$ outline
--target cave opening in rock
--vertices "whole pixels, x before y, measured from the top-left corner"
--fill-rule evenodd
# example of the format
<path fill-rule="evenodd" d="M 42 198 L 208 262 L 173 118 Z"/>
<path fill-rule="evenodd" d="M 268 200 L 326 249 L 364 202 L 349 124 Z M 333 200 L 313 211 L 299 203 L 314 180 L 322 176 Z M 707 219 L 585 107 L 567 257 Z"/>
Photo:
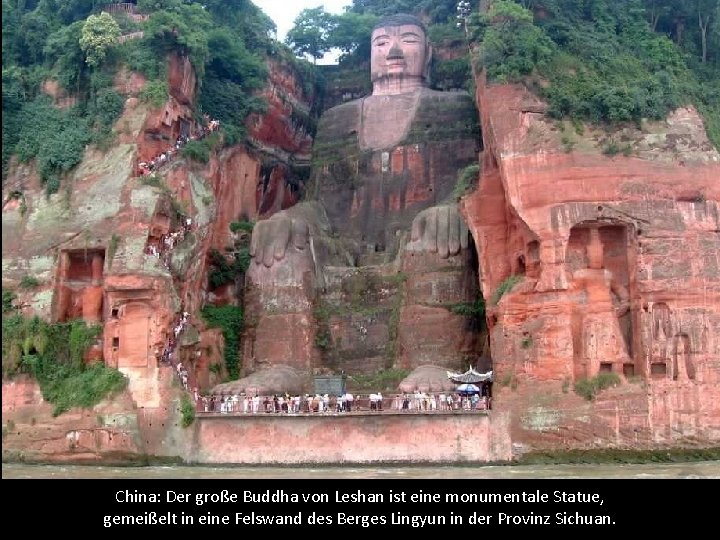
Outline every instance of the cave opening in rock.
<path fill-rule="evenodd" d="M 60 322 L 66 322 L 73 319 L 82 318 L 90 323 L 98 323 L 104 319 L 102 311 L 103 297 L 102 283 L 104 270 L 105 256 L 105 248 L 63 250 L 60 255 L 59 273 L 55 290 L 55 321 Z"/>

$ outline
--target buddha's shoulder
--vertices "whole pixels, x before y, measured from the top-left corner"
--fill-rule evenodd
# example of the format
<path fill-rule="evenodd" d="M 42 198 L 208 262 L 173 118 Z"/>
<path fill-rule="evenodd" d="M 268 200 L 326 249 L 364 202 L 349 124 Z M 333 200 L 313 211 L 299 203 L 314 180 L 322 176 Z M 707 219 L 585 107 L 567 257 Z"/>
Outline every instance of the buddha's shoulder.
<path fill-rule="evenodd" d="M 355 137 L 358 131 L 362 106 L 362 100 L 358 99 L 338 105 L 327 110 L 322 114 L 319 120 L 317 133 L 317 137 L 322 140 L 335 140 L 344 138 L 353 135 Z"/>
<path fill-rule="evenodd" d="M 323 112 L 319 121 L 333 120 L 331 121 L 346 120 L 351 120 L 359 116 L 362 106 L 362 98 L 346 102 L 335 106 Z"/>

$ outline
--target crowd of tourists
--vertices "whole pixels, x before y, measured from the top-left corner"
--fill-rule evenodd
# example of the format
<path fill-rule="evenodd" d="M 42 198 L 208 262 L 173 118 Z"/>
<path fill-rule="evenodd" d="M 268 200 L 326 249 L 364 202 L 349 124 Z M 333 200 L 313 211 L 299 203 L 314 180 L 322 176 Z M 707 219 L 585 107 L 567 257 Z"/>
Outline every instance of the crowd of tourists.
<path fill-rule="evenodd" d="M 189 391 L 189 372 L 176 355 L 177 346 L 181 335 L 188 323 L 189 313 L 184 310 L 181 315 L 176 319 L 173 325 L 173 329 L 171 334 L 168 338 L 161 354 L 159 354 L 159 360 L 162 365 L 169 365 L 174 366 L 176 372 L 179 380 L 185 389 Z"/>
<path fill-rule="evenodd" d="M 183 241 L 187 234 L 193 230 L 194 223 L 191 217 L 183 217 L 181 221 L 182 226 L 178 229 L 164 234 L 157 240 L 149 238 L 145 248 L 145 254 L 159 258 L 166 268 L 169 270 L 170 255 L 173 248 Z"/>
<path fill-rule="evenodd" d="M 137 172 L 138 176 L 146 176 L 151 175 L 165 165 L 171 162 L 172 160 L 188 142 L 196 140 L 201 140 L 219 129 L 220 125 L 220 121 L 212 119 L 208 121 L 207 125 L 201 127 L 197 133 L 193 133 L 189 135 L 180 135 L 173 146 L 162 152 L 148 161 L 142 161 L 138 163 Z"/>
<path fill-rule="evenodd" d="M 491 397 L 479 394 L 465 395 L 449 393 L 426 393 L 422 392 L 406 393 L 385 397 L 380 393 L 358 396 L 348 393 L 338 396 L 314 394 L 296 395 L 264 395 L 228 394 L 201 396 L 195 391 L 195 397 L 199 412 L 226 414 L 230 413 L 253 414 L 265 413 L 310 414 L 320 414 L 393 411 L 398 412 L 420 412 L 489 410 L 491 405 Z"/>

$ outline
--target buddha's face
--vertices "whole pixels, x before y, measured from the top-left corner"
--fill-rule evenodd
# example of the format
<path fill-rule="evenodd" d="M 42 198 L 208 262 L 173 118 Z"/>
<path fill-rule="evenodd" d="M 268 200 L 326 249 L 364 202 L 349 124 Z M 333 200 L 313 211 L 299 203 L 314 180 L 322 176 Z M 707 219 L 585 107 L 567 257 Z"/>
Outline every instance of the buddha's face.
<path fill-rule="evenodd" d="M 414 24 L 405 24 L 397 26 L 387 26 L 378 28 L 373 31 L 371 41 L 371 79 L 373 83 L 385 78 L 400 78 L 425 80 L 429 56 L 429 51 L 425 33 L 422 28 Z"/>

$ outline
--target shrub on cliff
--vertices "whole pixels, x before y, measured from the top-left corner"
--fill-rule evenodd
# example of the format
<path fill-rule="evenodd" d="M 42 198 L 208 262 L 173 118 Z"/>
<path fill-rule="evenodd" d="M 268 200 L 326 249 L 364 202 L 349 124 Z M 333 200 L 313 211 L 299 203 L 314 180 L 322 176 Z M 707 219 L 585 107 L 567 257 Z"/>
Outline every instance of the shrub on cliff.
<path fill-rule="evenodd" d="M 86 366 L 69 366 L 56 363 L 46 357 L 28 355 L 23 360 L 31 369 L 41 388 L 43 398 L 54 405 L 53 414 L 56 416 L 74 407 L 80 407 L 87 408 L 95 406 L 103 400 L 123 390 L 128 382 L 125 376 L 117 370 L 109 368 L 101 362 L 95 362 Z"/>
<path fill-rule="evenodd" d="M 713 12 L 709 3 L 672 1 L 666 2 L 667 11 L 661 13 L 653 3 L 644 5 L 638 0 L 608 0 L 589 2 L 570 0 L 537 0 L 531 3 L 502 0 L 494 0 L 488 12 L 473 15 L 470 20 L 470 36 L 475 45 L 477 67 L 485 69 L 490 81 L 524 82 L 548 101 L 550 115 L 558 118 L 567 117 L 599 122 L 639 121 L 644 118 L 660 119 L 679 106 L 695 104 L 705 117 L 708 134 L 716 145 L 720 145 L 720 110 L 717 106 L 717 90 L 720 84 L 720 32 L 701 32 L 698 25 L 677 26 L 678 22 L 690 18 L 703 21 L 710 27 L 720 29 L 720 11 Z M 709 50 L 704 44 L 709 40 L 717 46 Z"/>
<path fill-rule="evenodd" d="M 511 291 L 516 284 L 522 280 L 522 276 L 516 275 L 511 275 L 502 282 L 498 287 L 492 297 L 492 304 L 495 305 L 498 303 L 504 294 Z"/>
<path fill-rule="evenodd" d="M 91 407 L 125 388 L 127 380 L 123 374 L 100 363 L 86 365 L 83 359 L 86 352 L 99 336 L 100 328 L 96 326 L 88 326 L 81 320 L 64 323 L 48 323 L 36 317 L 26 318 L 19 314 L 8 315 L 4 314 L 2 320 L 2 344 L 3 378 L 21 372 L 32 374 L 38 382 L 44 399 L 53 404 L 55 416 L 74 407 Z"/>
<path fill-rule="evenodd" d="M 608 372 L 602 372 L 591 378 L 582 378 L 577 381 L 574 386 L 575 392 L 589 401 L 593 400 L 598 393 L 603 390 L 620 384 L 621 380 L 617 374 Z"/>
<path fill-rule="evenodd" d="M 511 1 L 500 0 L 494 2 L 488 12 L 475 17 L 472 36 L 479 42 L 476 60 L 479 67 L 486 70 L 489 79 L 504 82 L 518 79 L 533 72 L 536 68 L 544 65 L 551 57 L 555 51 L 555 45 L 543 31 L 533 24 L 533 16 L 530 11 Z"/>
<path fill-rule="evenodd" d="M 216 306 L 208 305 L 203 308 L 201 313 L 208 326 L 221 328 L 224 340 L 224 358 L 230 379 L 237 379 L 239 376 L 239 356 L 240 336 L 243 326 L 243 312 L 242 308 L 230 305 L 222 306 Z"/>
<path fill-rule="evenodd" d="M 64 175 L 80 162 L 87 143 L 94 143 L 104 150 L 111 139 L 111 127 L 123 108 L 124 100 L 112 90 L 113 77 L 121 65 L 145 75 L 152 101 L 168 97 L 159 91 L 167 76 L 165 64 L 169 52 L 189 57 L 196 73 L 200 112 L 220 120 L 226 145 L 244 140 L 246 118 L 250 113 L 264 110 L 263 100 L 252 94 L 266 83 L 265 57 L 269 49 L 271 22 L 252 2 L 202 2 L 195 0 L 142 0 L 137 6 L 150 17 L 147 22 L 129 24 L 127 16 L 101 13 L 104 2 L 43 2 L 3 2 L 3 96 L 2 109 L 3 149 L 2 162 L 4 175 L 11 156 L 17 153 L 21 161 L 37 160 L 41 178 L 50 193 L 57 190 Z M 62 94 L 76 101 L 74 106 L 61 111 L 43 92 L 43 81 L 54 80 Z M 144 37 L 119 43 L 117 34 L 144 31 Z"/>
<path fill-rule="evenodd" d="M 180 409 L 181 419 L 181 426 L 184 428 L 188 427 L 194 422 L 195 418 L 195 406 L 193 402 L 190 398 L 187 393 L 183 393 L 181 397 Z"/>
<path fill-rule="evenodd" d="M 453 192 L 453 198 L 459 200 L 464 195 L 475 188 L 480 174 L 480 168 L 479 164 L 471 164 L 460 171 Z"/>
<path fill-rule="evenodd" d="M 148 82 L 138 96 L 143 102 L 147 103 L 152 107 L 159 108 L 167 101 L 169 94 L 169 87 L 166 81 L 153 80 Z"/>

